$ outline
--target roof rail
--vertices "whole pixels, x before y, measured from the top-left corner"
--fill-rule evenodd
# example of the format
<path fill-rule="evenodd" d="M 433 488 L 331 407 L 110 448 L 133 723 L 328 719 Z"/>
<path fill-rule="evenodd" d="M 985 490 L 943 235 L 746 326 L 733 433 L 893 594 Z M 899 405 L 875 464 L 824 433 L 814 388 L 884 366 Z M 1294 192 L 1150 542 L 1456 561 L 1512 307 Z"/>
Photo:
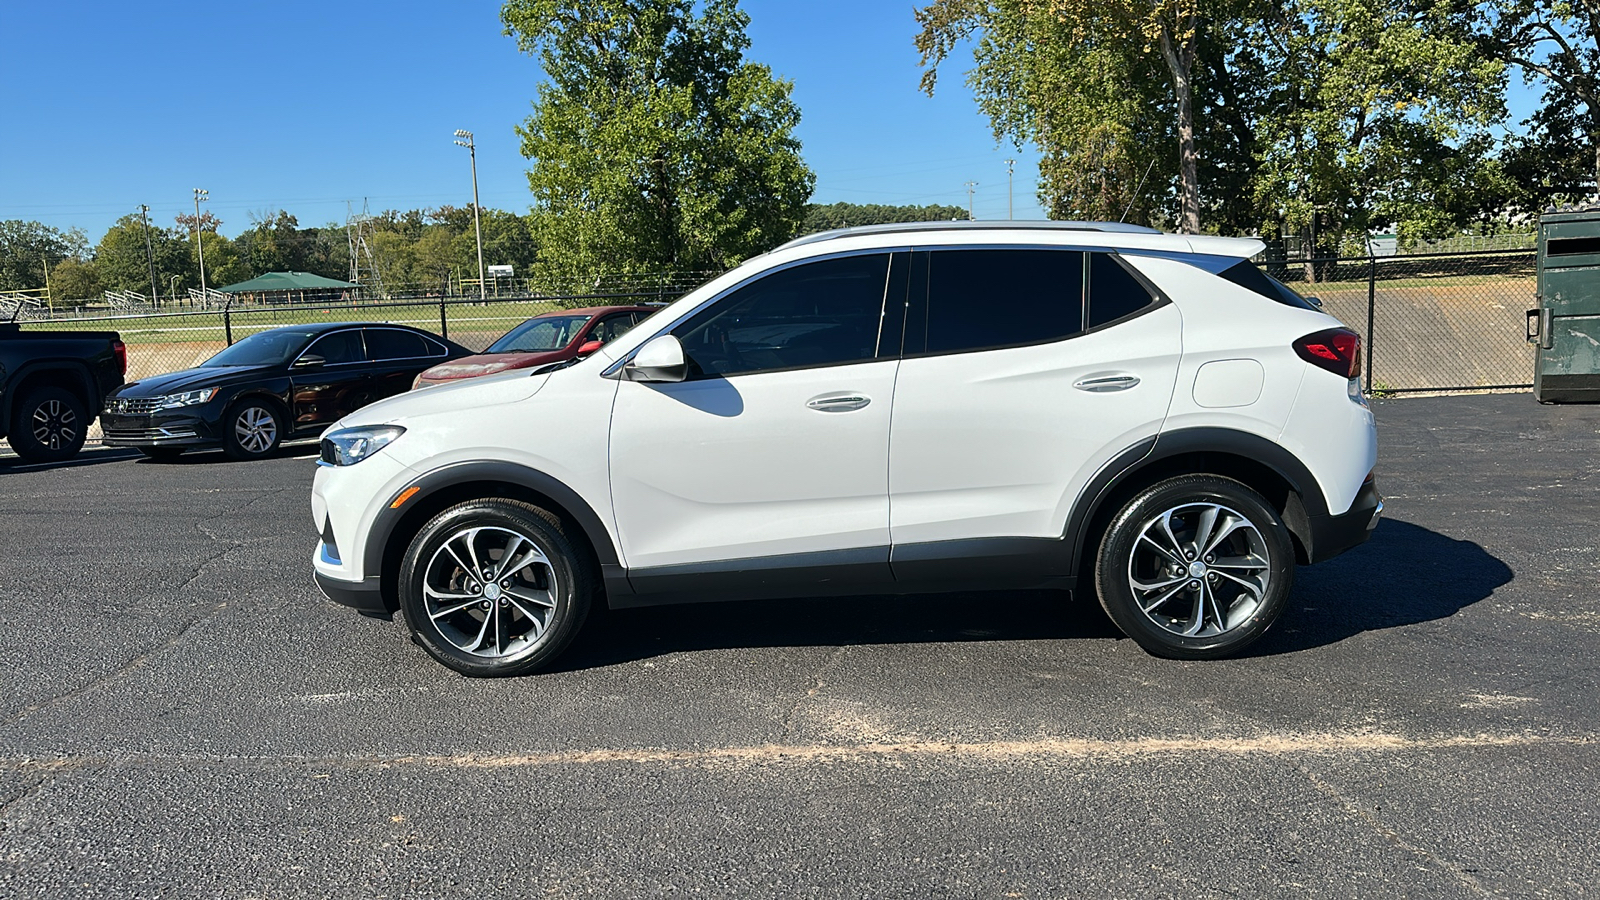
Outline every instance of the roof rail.
<path fill-rule="evenodd" d="M 851 236 L 892 233 L 961 230 L 1004 230 L 1079 231 L 1149 234 L 1163 234 L 1157 229 L 1125 223 L 1105 222 L 1034 220 L 954 220 L 880 224 L 842 228 L 809 234 L 790 241 L 776 249 L 782 249 Z"/>

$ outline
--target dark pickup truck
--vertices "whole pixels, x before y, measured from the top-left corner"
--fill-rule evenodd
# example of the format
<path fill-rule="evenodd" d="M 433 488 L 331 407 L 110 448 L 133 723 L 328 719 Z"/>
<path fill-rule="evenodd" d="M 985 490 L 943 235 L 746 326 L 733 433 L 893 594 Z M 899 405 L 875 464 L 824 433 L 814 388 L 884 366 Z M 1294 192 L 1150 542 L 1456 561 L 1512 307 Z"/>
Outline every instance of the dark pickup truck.
<path fill-rule="evenodd" d="M 127 367 L 125 346 L 116 332 L 62 331 L 21 331 L 15 323 L 0 323 L 0 438 L 7 438 L 17 455 L 28 462 L 53 462 L 67 459 L 78 453 L 106 395 L 123 383 Z"/>

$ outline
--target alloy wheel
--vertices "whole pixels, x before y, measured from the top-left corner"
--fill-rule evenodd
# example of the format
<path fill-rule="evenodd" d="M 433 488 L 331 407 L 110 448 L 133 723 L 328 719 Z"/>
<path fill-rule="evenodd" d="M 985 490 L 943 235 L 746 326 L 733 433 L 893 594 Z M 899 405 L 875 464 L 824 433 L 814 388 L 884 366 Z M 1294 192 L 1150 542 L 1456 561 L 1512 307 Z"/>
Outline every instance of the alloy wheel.
<path fill-rule="evenodd" d="M 458 529 L 429 558 L 422 582 L 423 608 L 438 634 L 460 651 L 498 663 L 511 663 L 535 651 L 552 626 L 561 586 L 548 553 L 530 536 L 504 527 L 477 526 Z"/>
<path fill-rule="evenodd" d="M 1271 584 L 1271 553 L 1261 531 L 1246 516 L 1229 507 L 1214 502 L 1192 502 L 1167 509 L 1144 524 L 1129 557 L 1127 578 L 1136 604 L 1147 619 L 1161 629 L 1177 636 L 1205 638 L 1225 634 L 1251 621 L 1266 601 Z"/>
<path fill-rule="evenodd" d="M 234 436 L 239 447 L 252 454 L 264 453 L 273 446 L 277 438 L 278 426 L 276 418 L 271 411 L 257 406 L 251 406 L 242 410 L 236 418 L 234 424 Z"/>
<path fill-rule="evenodd" d="M 78 435 L 77 416 L 73 409 L 59 400 L 48 399 L 35 408 L 32 417 L 32 436 L 39 445 L 52 451 L 57 451 L 72 445 Z"/>

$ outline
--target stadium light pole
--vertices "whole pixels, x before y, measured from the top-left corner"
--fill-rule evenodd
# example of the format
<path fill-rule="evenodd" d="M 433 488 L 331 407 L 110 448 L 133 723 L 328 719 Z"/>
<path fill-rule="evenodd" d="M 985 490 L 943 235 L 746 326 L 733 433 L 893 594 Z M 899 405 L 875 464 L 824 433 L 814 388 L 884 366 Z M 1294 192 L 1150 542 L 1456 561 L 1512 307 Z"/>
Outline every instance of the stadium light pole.
<path fill-rule="evenodd" d="M 478 271 L 481 302 L 486 300 L 485 273 L 479 211 L 478 186 L 476 177 L 475 156 L 475 146 L 472 132 L 464 130 L 456 130 L 454 144 L 469 149 L 473 187 L 473 199 L 474 227 L 477 247 Z"/>
<path fill-rule="evenodd" d="M 207 292 L 207 287 L 203 253 L 203 230 L 200 215 L 200 203 L 208 201 L 208 191 L 204 189 L 194 188 L 195 216 L 195 226 L 202 293 L 203 298 Z"/>
<path fill-rule="evenodd" d="M 153 304 L 159 305 L 159 292 L 153 262 L 153 255 L 148 220 L 148 206 L 141 204 L 141 217 L 143 224 L 145 241 L 147 253 L 147 261 L 151 282 L 152 292 L 151 299 Z"/>

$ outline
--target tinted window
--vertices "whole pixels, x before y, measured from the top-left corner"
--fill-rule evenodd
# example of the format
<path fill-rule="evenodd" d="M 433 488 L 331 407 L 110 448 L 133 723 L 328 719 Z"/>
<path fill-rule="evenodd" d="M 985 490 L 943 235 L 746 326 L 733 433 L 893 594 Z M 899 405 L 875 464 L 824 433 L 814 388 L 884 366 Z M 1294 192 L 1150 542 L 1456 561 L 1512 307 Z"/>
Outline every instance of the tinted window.
<path fill-rule="evenodd" d="M 771 273 L 729 295 L 674 329 L 690 362 L 690 377 L 723 375 L 864 361 L 875 357 L 890 254 L 870 254 L 814 262 Z"/>
<path fill-rule="evenodd" d="M 926 352 L 939 353 L 1037 343 L 1067 338 L 1082 331 L 1083 252 L 1056 250 L 955 250 L 929 252 L 926 334 Z"/>
<path fill-rule="evenodd" d="M 1247 259 L 1217 273 L 1221 277 L 1239 286 L 1280 303 L 1302 309 L 1317 310 L 1316 305 L 1305 299 L 1288 287 L 1260 270 Z"/>
<path fill-rule="evenodd" d="M 588 333 L 588 340 L 597 340 L 607 344 L 633 327 L 635 318 L 632 312 L 609 316 L 601 321 Z"/>
<path fill-rule="evenodd" d="M 1103 253 L 1089 253 L 1090 265 L 1088 296 L 1088 328 L 1094 328 L 1138 311 L 1151 304 L 1155 297 L 1111 255 Z"/>
<path fill-rule="evenodd" d="M 369 352 L 373 360 L 391 360 L 412 359 L 433 355 L 432 350 L 420 335 L 396 329 L 367 329 L 366 336 Z"/>
<path fill-rule="evenodd" d="M 306 353 L 322 356 L 326 364 L 337 364 L 364 361 L 365 357 L 360 331 L 348 330 L 325 335 L 317 340 L 307 349 Z"/>

